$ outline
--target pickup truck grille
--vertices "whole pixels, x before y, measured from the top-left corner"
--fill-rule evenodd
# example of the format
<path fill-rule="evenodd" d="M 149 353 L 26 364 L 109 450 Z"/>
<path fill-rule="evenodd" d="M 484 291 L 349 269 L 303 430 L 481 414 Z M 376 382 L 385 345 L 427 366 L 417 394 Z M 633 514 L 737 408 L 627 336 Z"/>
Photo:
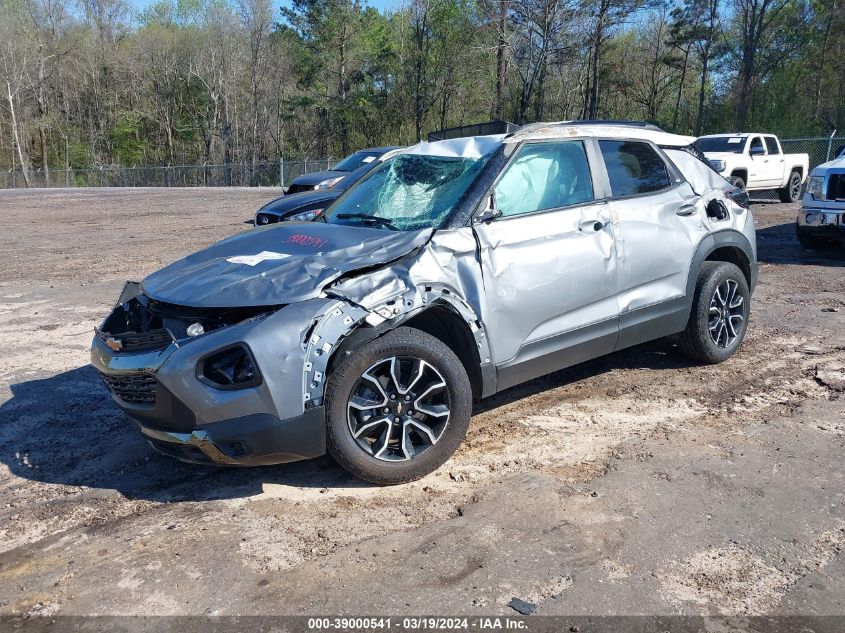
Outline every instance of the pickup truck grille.
<path fill-rule="evenodd" d="M 845 174 L 834 173 L 828 176 L 828 185 L 826 197 L 829 200 L 845 200 Z"/>
<path fill-rule="evenodd" d="M 106 385 L 115 396 L 127 403 L 131 404 L 154 405 L 156 401 L 156 395 L 158 384 L 157 379 L 151 374 L 141 372 L 132 374 L 100 374 Z"/>

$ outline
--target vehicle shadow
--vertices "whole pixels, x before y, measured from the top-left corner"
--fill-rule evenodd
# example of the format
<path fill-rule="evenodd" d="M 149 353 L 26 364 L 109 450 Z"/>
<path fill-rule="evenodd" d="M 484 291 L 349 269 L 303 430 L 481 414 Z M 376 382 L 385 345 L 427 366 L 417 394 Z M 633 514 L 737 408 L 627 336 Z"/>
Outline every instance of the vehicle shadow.
<path fill-rule="evenodd" d="M 810 251 L 803 248 L 797 240 L 794 223 L 790 222 L 756 230 L 759 263 L 812 265 L 821 266 L 845 266 L 845 247 L 841 247 L 836 251 Z"/>
<path fill-rule="evenodd" d="M 367 484 L 349 475 L 328 458 L 275 466 L 251 468 L 231 468 L 186 464 L 156 453 L 141 436 L 132 420 L 119 410 L 94 370 L 85 366 L 51 376 L 12 384 L 10 398 L 0 406 L 0 460 L 14 475 L 39 482 L 117 491 L 128 498 L 165 502 L 176 501 L 199 501 L 250 496 L 261 493 L 265 484 L 277 484 L 295 487 L 361 487 Z"/>
<path fill-rule="evenodd" d="M 188 464 L 157 454 L 144 440 L 131 420 L 119 410 L 94 370 L 85 366 L 51 376 L 11 384 L 12 397 L 0 406 L 0 461 L 16 476 L 38 482 L 116 491 L 128 498 L 162 502 L 195 501 L 248 497 L 261 493 L 266 484 L 313 488 L 340 488 L 365 487 L 370 485 L 349 475 L 328 457 L 284 465 L 250 468 L 227 468 Z M 692 365 L 674 351 L 671 341 L 658 341 L 645 344 L 548 375 L 502 392 L 476 405 L 473 413 L 477 414 L 549 389 L 621 368 L 649 368 L 672 369 Z"/>
<path fill-rule="evenodd" d="M 621 369 L 651 369 L 670 370 L 698 366 L 696 362 L 684 357 L 678 350 L 673 339 L 670 337 L 645 343 L 579 364 L 532 380 L 510 388 L 483 400 L 474 407 L 473 414 L 480 414 L 545 391 Z"/>

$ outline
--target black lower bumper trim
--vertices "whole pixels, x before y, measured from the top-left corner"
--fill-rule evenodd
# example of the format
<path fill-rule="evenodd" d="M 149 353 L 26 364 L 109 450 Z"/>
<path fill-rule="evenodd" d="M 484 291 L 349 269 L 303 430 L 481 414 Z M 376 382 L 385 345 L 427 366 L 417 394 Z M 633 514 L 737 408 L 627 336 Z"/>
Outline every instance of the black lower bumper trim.
<path fill-rule="evenodd" d="M 179 432 L 149 427 L 137 420 L 141 431 L 157 451 L 180 460 L 195 463 L 253 466 L 286 463 L 320 456 L 325 453 L 325 416 L 323 407 L 313 407 L 298 417 L 281 420 L 270 414 L 256 414 L 214 423 L 185 432 Z"/>

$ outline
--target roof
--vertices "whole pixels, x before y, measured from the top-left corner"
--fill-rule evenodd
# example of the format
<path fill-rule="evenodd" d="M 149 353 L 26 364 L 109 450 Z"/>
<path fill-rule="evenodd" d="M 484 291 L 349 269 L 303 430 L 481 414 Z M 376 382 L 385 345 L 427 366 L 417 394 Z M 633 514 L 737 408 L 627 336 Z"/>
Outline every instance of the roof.
<path fill-rule="evenodd" d="M 692 144 L 696 139 L 690 136 L 671 134 L 653 125 L 639 122 L 621 121 L 561 121 L 563 122 L 541 123 L 527 125 L 505 139 L 504 143 L 517 143 L 526 140 L 579 137 L 592 138 L 617 138 L 649 140 L 659 145 L 683 147 Z"/>
<path fill-rule="evenodd" d="M 772 133 L 756 132 L 741 132 L 739 133 L 723 133 L 704 135 L 698 138 L 708 138 L 731 137 L 741 137 L 746 138 L 750 136 L 776 136 Z"/>
<path fill-rule="evenodd" d="M 423 142 L 395 153 L 406 153 L 450 157 L 477 158 L 491 151 L 500 144 L 511 144 L 534 140 L 581 138 L 611 138 L 648 140 L 660 146 L 685 147 L 697 140 L 693 137 L 668 133 L 650 124 L 631 122 L 565 122 L 539 123 L 524 126 L 514 133 L 507 135 L 501 134 L 455 138 L 441 141 Z M 394 154 L 384 156 L 385 160 Z"/>

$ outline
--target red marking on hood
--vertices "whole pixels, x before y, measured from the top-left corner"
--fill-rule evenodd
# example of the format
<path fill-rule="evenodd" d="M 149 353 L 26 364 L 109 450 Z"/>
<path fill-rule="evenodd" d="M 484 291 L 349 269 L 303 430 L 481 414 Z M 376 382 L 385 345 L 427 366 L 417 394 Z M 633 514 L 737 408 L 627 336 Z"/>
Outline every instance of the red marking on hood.
<path fill-rule="evenodd" d="M 287 240 L 283 243 L 290 243 L 305 246 L 321 247 L 327 244 L 327 240 L 303 234 L 294 234 L 289 236 Z"/>

